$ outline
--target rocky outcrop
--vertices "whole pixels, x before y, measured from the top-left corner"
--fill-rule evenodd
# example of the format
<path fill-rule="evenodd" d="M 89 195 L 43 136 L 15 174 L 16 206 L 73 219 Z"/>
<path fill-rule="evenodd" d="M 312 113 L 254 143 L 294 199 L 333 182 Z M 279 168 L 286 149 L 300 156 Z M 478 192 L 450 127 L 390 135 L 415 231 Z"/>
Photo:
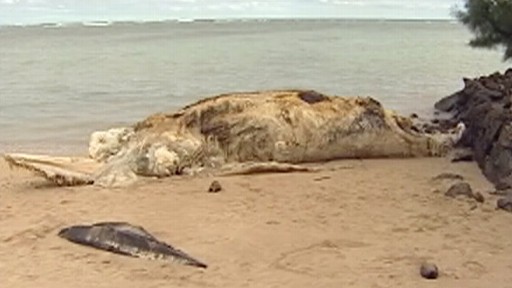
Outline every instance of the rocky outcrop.
<path fill-rule="evenodd" d="M 90 176 L 95 184 L 106 186 L 117 186 L 132 183 L 139 176 L 165 177 L 185 173 L 192 174 L 202 169 L 221 169 L 238 164 L 252 164 L 239 166 L 238 170 L 227 172 L 232 174 L 245 173 L 308 171 L 312 169 L 295 165 L 307 162 L 316 162 L 347 158 L 413 157 L 438 156 L 444 154 L 451 142 L 440 134 L 435 137 L 418 131 L 411 120 L 384 109 L 380 103 L 371 98 L 354 97 L 348 98 L 328 96 L 312 91 L 288 90 L 230 94 L 207 98 L 172 113 L 162 113 L 153 115 L 131 127 L 114 129 L 103 132 L 95 132 L 90 136 L 89 157 L 101 164 Z M 25 156 L 24 163 L 31 163 Z M 15 166 L 18 161 L 11 161 Z"/>
<path fill-rule="evenodd" d="M 466 128 L 458 144 L 462 147 L 470 147 L 473 151 L 473 158 L 477 161 L 485 176 L 492 182 L 501 187 L 512 187 L 512 113 L 511 109 L 512 97 L 512 69 L 508 69 L 504 74 L 498 73 L 475 79 L 464 79 L 464 88 L 456 93 L 441 100 L 435 104 L 435 108 L 448 113 L 449 117 L 444 121 L 449 121 L 453 124 L 463 122 Z"/>

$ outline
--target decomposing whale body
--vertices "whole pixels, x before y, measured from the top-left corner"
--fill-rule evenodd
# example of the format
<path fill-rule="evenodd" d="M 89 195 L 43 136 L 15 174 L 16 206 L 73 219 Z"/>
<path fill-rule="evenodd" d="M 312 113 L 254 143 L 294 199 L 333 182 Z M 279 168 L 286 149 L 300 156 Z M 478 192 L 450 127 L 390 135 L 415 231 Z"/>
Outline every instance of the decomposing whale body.
<path fill-rule="evenodd" d="M 68 227 L 61 230 L 57 235 L 72 242 L 119 254 L 147 259 L 168 261 L 207 269 L 207 265 L 195 259 L 183 252 L 157 239 L 141 227 L 122 222 L 104 222 L 91 225 L 81 225 Z"/>
<path fill-rule="evenodd" d="M 60 185 L 96 184 L 102 186 L 123 186 L 134 182 L 138 176 L 165 177 L 178 174 L 192 174 L 205 169 L 225 170 L 264 171 L 286 172 L 293 171 L 308 171 L 309 169 L 297 164 L 348 158 L 408 157 L 441 156 L 447 149 L 448 139 L 419 132 L 414 126 L 411 120 L 384 109 L 380 103 L 369 97 L 347 98 L 323 95 L 314 91 L 287 90 L 228 94 L 204 99 L 172 113 L 155 114 L 132 126 L 96 132 L 91 135 L 89 146 L 89 158 L 65 162 L 58 159 L 53 167 L 51 157 L 22 154 L 10 154 L 5 157 L 10 164 L 33 171 Z M 90 163 L 91 159 L 95 161 L 95 166 Z"/>

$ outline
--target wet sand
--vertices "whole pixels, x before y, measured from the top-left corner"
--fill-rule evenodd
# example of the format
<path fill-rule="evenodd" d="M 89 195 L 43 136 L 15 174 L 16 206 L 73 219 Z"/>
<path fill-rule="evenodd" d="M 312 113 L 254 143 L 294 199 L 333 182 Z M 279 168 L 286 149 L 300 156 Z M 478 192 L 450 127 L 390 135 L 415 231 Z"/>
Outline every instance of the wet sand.
<path fill-rule="evenodd" d="M 509 287 L 512 280 L 512 214 L 495 210 L 495 197 L 488 194 L 492 187 L 483 177 L 474 163 L 453 164 L 444 159 L 338 161 L 323 164 L 324 171 L 312 173 L 273 174 L 221 177 L 173 178 L 141 181 L 136 186 L 122 189 L 106 189 L 91 187 L 56 188 L 22 170 L 9 170 L 4 161 L 0 162 L 0 279 L 3 287 L 336 287 Z M 209 264 L 209 269 L 201 270 L 176 264 L 126 257 L 73 244 L 55 236 L 65 226 L 100 221 L 126 221 L 142 226 L 162 240 Z M 483 193 L 487 200 L 484 204 L 462 199 L 450 199 L 435 190 L 437 186 L 430 178 L 443 172 L 455 172 L 464 176 L 474 189 Z M 441 275 L 438 280 L 428 281 L 419 276 L 419 264 L 425 260 L 433 261 L 440 267 Z M 216 194 L 206 192 L 213 179 L 219 180 L 225 189 Z"/>

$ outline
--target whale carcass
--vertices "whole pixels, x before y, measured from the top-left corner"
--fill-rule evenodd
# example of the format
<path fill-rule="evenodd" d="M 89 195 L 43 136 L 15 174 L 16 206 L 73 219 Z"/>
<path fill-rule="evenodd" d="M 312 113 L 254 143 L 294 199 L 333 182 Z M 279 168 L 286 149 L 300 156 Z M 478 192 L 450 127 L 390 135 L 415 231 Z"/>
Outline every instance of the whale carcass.
<path fill-rule="evenodd" d="M 309 169 L 297 164 L 349 158 L 412 157 L 439 156 L 446 151 L 446 139 L 437 138 L 418 131 L 409 118 L 403 117 L 383 108 L 380 103 L 369 97 L 346 97 L 327 96 L 314 91 L 285 90 L 227 94 L 203 99 L 174 112 L 155 114 L 131 126 L 95 132 L 91 136 L 89 146 L 89 157 L 70 160 L 65 157 L 55 157 L 21 154 L 6 154 L 5 159 L 12 165 L 31 170 L 60 185 L 96 184 L 103 186 L 122 186 L 134 182 L 138 176 L 166 177 L 179 174 L 194 173 L 203 169 L 245 169 L 249 171 L 304 171 Z"/>

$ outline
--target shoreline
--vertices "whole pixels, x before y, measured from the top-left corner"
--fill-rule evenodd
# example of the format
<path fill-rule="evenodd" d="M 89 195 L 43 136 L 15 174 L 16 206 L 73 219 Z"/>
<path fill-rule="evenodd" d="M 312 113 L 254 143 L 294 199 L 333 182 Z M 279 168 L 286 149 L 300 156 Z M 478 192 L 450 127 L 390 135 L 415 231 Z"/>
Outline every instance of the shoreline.
<path fill-rule="evenodd" d="M 130 121 L 107 121 L 95 126 L 88 126 L 84 133 L 78 133 L 76 128 L 67 124 L 64 134 L 69 136 L 58 139 L 54 139 L 57 131 L 53 129 L 48 131 L 44 131 L 48 136 L 43 139 L 37 138 L 32 138 L 25 136 L 22 141 L 9 142 L 6 140 L 0 143 L 0 155 L 11 153 L 19 153 L 42 154 L 52 156 L 80 156 L 87 157 L 90 137 L 94 132 L 101 131 L 105 131 L 115 128 L 132 126 L 136 123 L 158 113 L 173 113 L 186 106 L 208 98 L 226 94 L 243 93 L 243 90 L 229 93 L 213 94 L 208 94 L 198 100 L 192 100 L 186 104 L 179 106 L 174 104 L 170 105 L 171 108 L 160 111 L 156 109 L 151 110 L 142 117 L 135 118 Z M 383 105 L 386 110 L 392 111 L 403 117 L 414 118 L 421 121 L 417 125 L 425 123 L 430 124 L 432 120 L 440 118 L 440 114 L 436 114 L 436 110 L 432 105 L 421 108 L 410 108 L 393 109 L 376 98 L 372 96 L 347 96 L 335 95 L 335 97 L 347 98 L 370 97 L 376 100 Z M 250 93 L 258 91 L 279 91 L 283 89 L 271 89 L 269 90 L 257 90 L 245 92 Z M 420 118 L 411 117 L 411 115 L 415 115 Z M 35 129 L 29 133 L 35 133 Z"/>
<path fill-rule="evenodd" d="M 259 91 L 278 91 L 283 89 L 266 89 L 261 90 L 255 90 L 227 92 L 216 94 L 207 94 L 197 100 L 191 100 L 182 105 L 172 104 L 166 109 L 150 109 L 143 115 L 124 121 L 119 121 L 113 119 L 92 125 L 86 125 L 79 129 L 76 126 L 69 123 L 58 129 L 35 129 L 32 127 L 19 139 L 12 141 L 8 139 L 0 139 L 0 155 L 8 153 L 27 153 L 51 155 L 56 156 L 60 155 L 81 156 L 87 156 L 88 144 L 91 134 L 97 131 L 105 131 L 114 128 L 131 126 L 138 122 L 143 120 L 152 115 L 160 113 L 173 113 L 186 106 L 201 100 L 220 95 L 238 93 L 249 93 Z M 418 108 L 408 107 L 394 108 L 373 96 L 352 96 L 334 95 L 343 98 L 370 97 L 376 100 L 383 105 L 385 109 L 396 113 L 401 116 L 411 118 L 410 115 L 416 114 L 424 123 L 429 123 L 433 120 L 440 117 L 435 114 L 436 109 L 431 105 Z M 40 133 L 41 130 L 45 137 L 30 137 L 30 135 Z M 63 124 L 59 121 L 55 121 L 55 125 Z M 438 98 L 433 98 L 432 103 L 438 100 Z M 12 131 L 8 130 L 6 134 L 12 134 Z"/>

